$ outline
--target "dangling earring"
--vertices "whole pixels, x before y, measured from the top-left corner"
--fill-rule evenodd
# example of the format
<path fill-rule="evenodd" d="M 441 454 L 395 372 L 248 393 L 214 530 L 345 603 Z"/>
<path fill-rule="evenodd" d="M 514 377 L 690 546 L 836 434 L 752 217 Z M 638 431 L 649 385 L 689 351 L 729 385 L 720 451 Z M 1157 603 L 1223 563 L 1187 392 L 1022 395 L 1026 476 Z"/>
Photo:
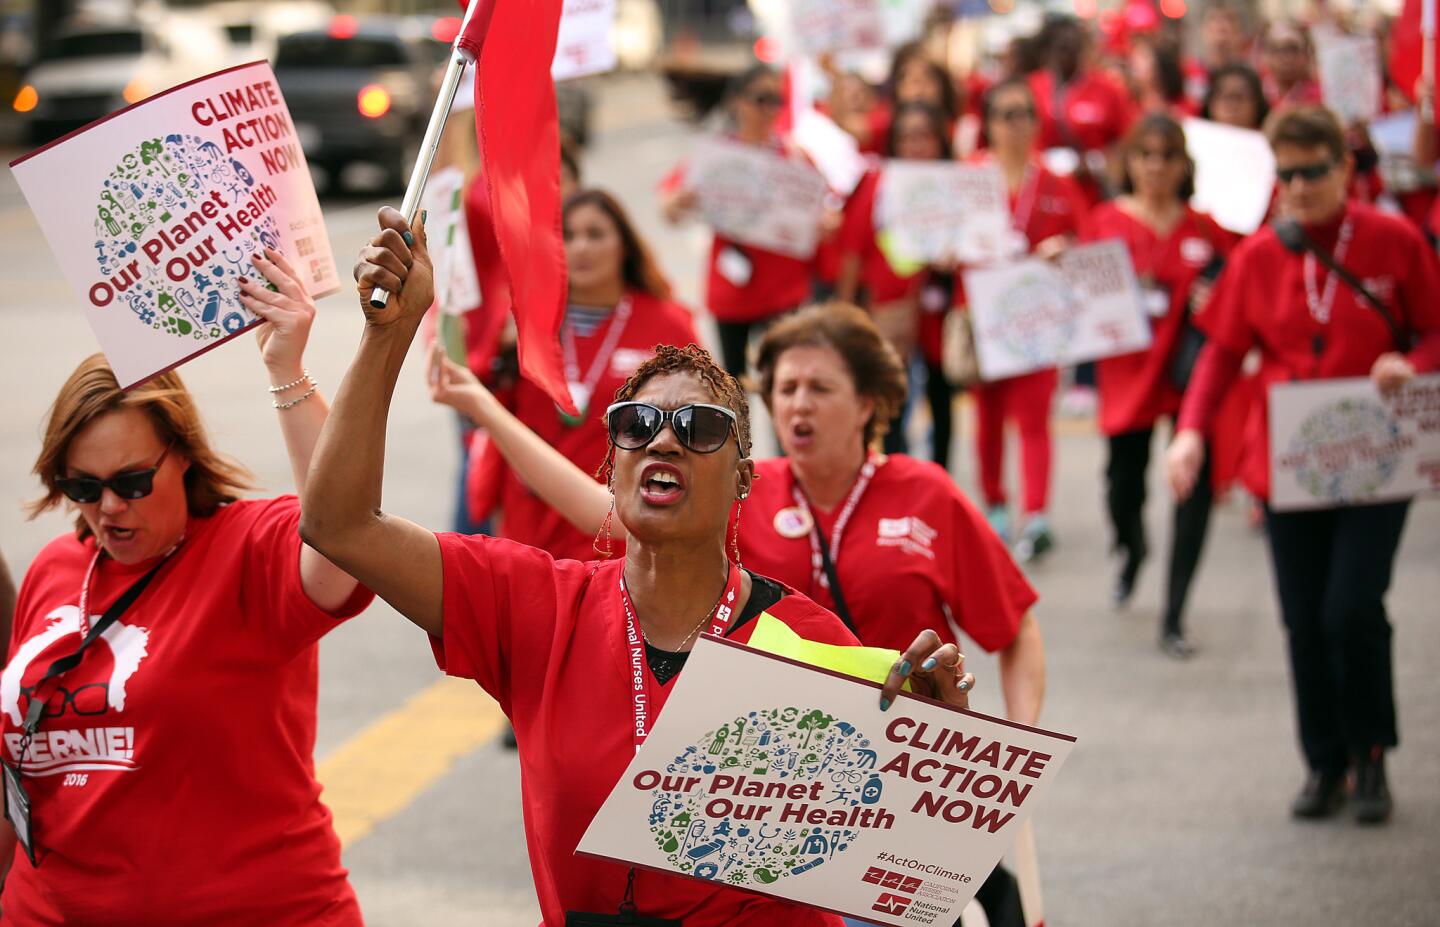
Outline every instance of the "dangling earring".
<path fill-rule="evenodd" d="M 612 492 L 610 507 L 596 536 L 592 543 L 592 547 L 601 560 L 608 560 L 613 556 L 612 529 L 612 523 L 615 510 L 615 500 Z M 601 546 L 603 534 L 603 547 Z"/>
<path fill-rule="evenodd" d="M 743 502 L 748 496 L 748 492 L 741 494 L 737 502 L 732 528 L 731 549 L 733 561 L 737 567 L 741 567 L 741 561 L 740 552 L 738 546 L 738 528 Z"/>

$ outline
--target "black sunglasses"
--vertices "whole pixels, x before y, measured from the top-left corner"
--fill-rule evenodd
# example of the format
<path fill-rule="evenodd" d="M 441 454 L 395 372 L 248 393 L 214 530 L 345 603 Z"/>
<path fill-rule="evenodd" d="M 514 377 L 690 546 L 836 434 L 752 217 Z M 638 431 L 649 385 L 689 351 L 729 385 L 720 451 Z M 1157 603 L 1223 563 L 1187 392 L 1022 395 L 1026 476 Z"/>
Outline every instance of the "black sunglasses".
<path fill-rule="evenodd" d="M 1310 181 L 1316 181 L 1326 176 L 1335 167 L 1335 161 L 1327 160 L 1306 165 L 1276 169 L 1276 176 L 1282 184 L 1289 184 L 1298 176 Z"/>
<path fill-rule="evenodd" d="M 638 450 L 650 445 L 668 422 L 681 444 L 693 452 L 707 454 L 716 452 L 725 444 L 732 429 L 736 430 L 738 439 L 738 419 L 733 411 L 724 407 L 707 404 L 688 404 L 673 410 L 663 410 L 647 403 L 630 401 L 613 404 L 606 409 L 606 419 L 610 441 L 615 447 L 625 450 Z"/>
<path fill-rule="evenodd" d="M 87 504 L 99 501 L 104 489 L 108 488 L 122 499 L 134 500 L 146 497 L 153 491 L 153 480 L 174 445 L 168 445 L 154 465 L 148 469 L 125 472 L 106 479 L 90 477 L 57 478 L 54 485 L 73 502 Z"/>

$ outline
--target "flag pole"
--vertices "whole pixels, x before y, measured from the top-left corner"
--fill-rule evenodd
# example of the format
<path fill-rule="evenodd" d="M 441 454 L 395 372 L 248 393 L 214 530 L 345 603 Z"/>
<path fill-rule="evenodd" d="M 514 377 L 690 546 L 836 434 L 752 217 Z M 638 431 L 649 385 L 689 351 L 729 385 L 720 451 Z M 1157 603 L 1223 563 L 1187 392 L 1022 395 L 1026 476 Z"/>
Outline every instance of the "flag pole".
<path fill-rule="evenodd" d="M 467 66 L 476 62 L 492 17 L 496 0 L 471 0 L 453 45 L 449 62 L 442 78 L 439 90 L 401 206 L 401 212 L 408 224 L 413 226 L 450 112 Z M 368 301 L 372 309 L 384 309 L 388 303 L 390 293 L 376 286 Z"/>

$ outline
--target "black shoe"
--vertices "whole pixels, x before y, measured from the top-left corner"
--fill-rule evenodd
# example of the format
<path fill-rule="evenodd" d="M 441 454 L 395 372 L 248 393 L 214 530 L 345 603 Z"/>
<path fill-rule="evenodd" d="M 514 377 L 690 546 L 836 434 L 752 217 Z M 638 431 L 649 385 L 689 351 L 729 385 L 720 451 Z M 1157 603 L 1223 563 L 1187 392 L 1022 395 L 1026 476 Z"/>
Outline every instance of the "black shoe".
<path fill-rule="evenodd" d="M 1195 655 L 1195 649 L 1180 632 L 1168 631 L 1162 635 L 1160 642 L 1160 650 L 1173 659 L 1184 661 L 1189 659 Z"/>
<path fill-rule="evenodd" d="M 1316 772 L 1311 771 L 1301 791 L 1292 804 L 1291 811 L 1293 817 L 1304 819 L 1319 819 L 1331 816 L 1341 808 L 1345 799 L 1345 774 Z"/>
<path fill-rule="evenodd" d="M 1385 822 L 1390 816 L 1393 804 L 1385 775 L 1383 747 L 1373 747 L 1369 756 L 1356 760 L 1355 786 L 1351 798 L 1351 806 L 1356 822 L 1363 824 L 1377 824 Z"/>
<path fill-rule="evenodd" d="M 1143 547 L 1138 548 L 1124 547 L 1125 553 L 1125 558 L 1112 589 L 1112 602 L 1117 609 L 1126 606 L 1133 594 L 1139 570 L 1147 553 Z"/>

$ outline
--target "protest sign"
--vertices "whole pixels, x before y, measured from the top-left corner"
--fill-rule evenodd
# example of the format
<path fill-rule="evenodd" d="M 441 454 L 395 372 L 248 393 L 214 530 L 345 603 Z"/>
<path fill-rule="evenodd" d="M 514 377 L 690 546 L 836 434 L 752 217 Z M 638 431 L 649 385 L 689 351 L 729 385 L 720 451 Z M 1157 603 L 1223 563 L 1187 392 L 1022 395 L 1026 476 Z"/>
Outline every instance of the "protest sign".
<path fill-rule="evenodd" d="M 1052 783 L 1075 739 L 1002 721 L 903 692 L 884 714 L 878 709 L 878 685 L 707 636 L 698 643 L 654 727 L 586 832 L 576 852 L 647 869 L 715 882 L 882 924 L 953 924 Z"/>
<path fill-rule="evenodd" d="M 616 67 L 617 60 L 611 37 L 616 15 L 616 0 L 564 0 L 556 41 L 556 49 L 551 71 L 553 80 L 560 81 L 610 71 Z"/>
<path fill-rule="evenodd" d="M 1337 32 L 1317 32 L 1314 37 L 1322 99 L 1346 125 L 1371 121 L 1381 110 L 1383 73 L 1378 42 L 1373 36 L 1350 35 Z"/>
<path fill-rule="evenodd" d="M 963 273 L 982 377 L 989 382 L 1037 370 L 1104 358 L 1146 349 L 1151 344 L 1151 329 L 1128 251 L 1120 240 L 1109 240 L 1068 249 L 1060 258 L 1059 265 L 1033 258 L 991 268 L 968 269 Z"/>
<path fill-rule="evenodd" d="M 238 275 L 259 276 L 248 258 L 263 245 L 281 251 L 301 275 L 301 284 L 316 298 L 337 290 L 338 282 L 323 219 L 303 153 L 269 64 L 259 62 L 228 69 L 177 87 L 125 109 L 12 162 L 14 174 L 65 275 L 75 291 L 122 387 L 134 386 L 228 340 L 260 320 L 238 302 Z"/>
<path fill-rule="evenodd" d="M 1418 377 L 1392 395 L 1382 395 L 1369 378 L 1357 378 L 1273 384 L 1269 394 L 1269 438 L 1271 461 L 1271 506 L 1280 511 L 1336 507 L 1397 500 L 1440 489 L 1440 373 Z"/>
<path fill-rule="evenodd" d="M 1269 144 L 1261 132 L 1238 128 L 1196 118 L 1186 118 L 1183 125 L 1189 154 L 1195 163 L 1195 192 L 1190 204 L 1197 210 L 1208 213 L 1225 229 L 1247 236 L 1259 228 L 1269 210 L 1275 182 L 1275 162 Z"/>
<path fill-rule="evenodd" d="M 884 47 L 886 37 L 886 25 L 880 0 L 789 0 L 789 34 L 794 52 L 805 55 L 814 55 L 830 52 Z"/>
<path fill-rule="evenodd" d="M 998 165 L 889 160 L 884 163 L 876 199 L 875 226 L 889 236 L 888 249 L 910 260 L 923 263 L 957 260 L 976 263 L 1009 257 L 1015 249 L 1014 232 L 1002 173 Z"/>
<path fill-rule="evenodd" d="M 464 175 L 457 167 L 447 167 L 433 172 L 428 179 L 421 206 L 427 213 L 426 224 L 433 271 L 436 304 L 442 313 L 453 315 L 461 314 L 480 305 L 481 297 L 463 204 L 464 190 Z"/>
<path fill-rule="evenodd" d="M 809 107 L 804 107 L 796 117 L 792 137 L 797 146 L 808 156 L 825 179 L 831 190 L 846 198 L 855 190 L 867 169 L 867 160 L 853 137 L 827 116 Z"/>
<path fill-rule="evenodd" d="M 701 213 L 717 234 L 736 242 L 799 258 L 808 258 L 814 253 L 819 235 L 819 225 L 827 189 L 825 179 L 808 163 L 785 157 L 771 149 L 718 139 L 708 139 L 697 145 L 685 173 L 685 185 L 697 194 Z"/>

